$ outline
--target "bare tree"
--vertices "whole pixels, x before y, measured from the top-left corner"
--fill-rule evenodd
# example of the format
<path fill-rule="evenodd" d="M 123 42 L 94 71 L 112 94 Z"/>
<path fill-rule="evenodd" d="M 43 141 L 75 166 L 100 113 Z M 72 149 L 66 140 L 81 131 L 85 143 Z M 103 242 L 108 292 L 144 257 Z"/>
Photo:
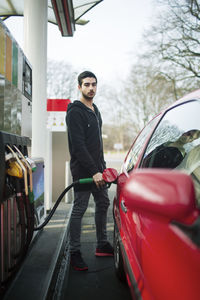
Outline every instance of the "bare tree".
<path fill-rule="evenodd" d="M 133 124 L 132 125 L 133 130 L 137 132 L 143 128 L 147 123 L 151 119 L 158 113 L 167 106 L 175 100 L 174 93 L 174 86 L 172 80 L 168 78 L 157 69 L 156 67 L 143 65 L 144 64 L 138 62 L 138 63 L 132 66 L 131 72 L 125 84 L 124 92 L 120 100 L 121 106 L 123 107 L 123 111 L 124 121 L 129 121 L 129 124 Z"/>
<path fill-rule="evenodd" d="M 174 84 L 173 80 L 161 72 L 159 68 L 147 65 L 138 60 L 137 64 L 133 65 L 130 74 L 123 84 L 121 84 L 122 88 L 118 89 L 109 87 L 109 86 L 103 88 L 98 92 L 97 103 L 101 110 L 104 123 L 103 131 L 109 138 L 105 140 L 105 145 L 106 149 L 113 146 L 113 143 L 122 143 L 125 149 L 129 148 L 133 140 L 142 128 L 158 113 L 163 109 L 176 100 L 174 92 Z"/>
<path fill-rule="evenodd" d="M 49 62 L 48 60 L 47 77 L 47 94 L 48 98 L 55 98 L 76 99 L 77 97 L 77 73 L 78 72 L 74 71 L 73 67 L 65 62 L 61 61 L 57 61 L 51 60 Z"/>
<path fill-rule="evenodd" d="M 169 77 L 174 80 L 175 88 L 179 89 L 185 85 L 185 91 L 183 92 L 193 90 L 199 86 L 200 71 L 199 67 L 200 61 L 200 42 L 199 38 L 200 30 L 200 6 L 199 1 L 195 0 L 155 0 L 156 3 L 160 4 L 159 16 L 155 23 L 146 33 L 144 37 L 147 42 L 148 50 L 148 56 L 152 57 L 158 61 L 162 72 Z"/>

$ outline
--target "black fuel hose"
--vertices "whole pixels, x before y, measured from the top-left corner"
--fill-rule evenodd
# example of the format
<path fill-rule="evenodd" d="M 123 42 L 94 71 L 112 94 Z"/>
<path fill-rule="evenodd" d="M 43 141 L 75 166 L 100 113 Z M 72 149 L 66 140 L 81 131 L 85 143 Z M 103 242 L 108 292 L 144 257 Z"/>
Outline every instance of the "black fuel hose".
<path fill-rule="evenodd" d="M 93 178 L 83 178 L 85 179 L 80 179 L 76 181 L 75 181 L 67 187 L 65 189 L 60 195 L 56 201 L 56 202 L 51 210 L 49 214 L 46 218 L 44 222 L 39 226 L 34 228 L 34 232 L 35 231 L 41 230 L 44 226 L 48 225 L 47 224 L 50 220 L 55 212 L 55 211 L 65 194 L 73 187 L 78 184 L 84 184 L 91 183 L 93 182 Z"/>

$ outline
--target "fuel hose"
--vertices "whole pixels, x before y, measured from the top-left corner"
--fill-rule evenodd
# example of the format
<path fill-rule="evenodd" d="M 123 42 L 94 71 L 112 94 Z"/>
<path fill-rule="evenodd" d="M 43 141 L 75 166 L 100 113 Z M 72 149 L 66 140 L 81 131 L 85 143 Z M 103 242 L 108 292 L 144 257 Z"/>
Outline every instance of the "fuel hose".
<path fill-rule="evenodd" d="M 38 227 L 34 227 L 34 231 L 36 231 L 40 230 L 45 226 L 46 226 L 48 222 L 49 222 L 56 210 L 59 204 L 63 198 L 66 193 L 73 187 L 76 185 L 81 184 L 86 184 L 91 183 L 93 182 L 93 178 L 83 178 L 85 179 L 80 179 L 76 181 L 75 181 L 64 189 L 64 190 L 60 195 L 56 201 L 53 207 L 50 211 L 50 212 L 43 223 L 39 226 Z"/>

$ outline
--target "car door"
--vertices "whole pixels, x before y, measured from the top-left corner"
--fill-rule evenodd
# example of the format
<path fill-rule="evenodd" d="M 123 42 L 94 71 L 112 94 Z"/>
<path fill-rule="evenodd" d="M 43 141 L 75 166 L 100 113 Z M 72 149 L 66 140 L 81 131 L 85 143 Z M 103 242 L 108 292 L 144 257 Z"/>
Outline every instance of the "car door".
<path fill-rule="evenodd" d="M 144 149 L 153 129 L 161 116 L 158 116 L 150 122 L 141 132 L 132 146 L 127 156 L 124 164 L 122 169 L 123 171 L 118 179 L 118 188 L 117 192 L 118 196 L 117 198 L 119 202 L 117 206 L 119 209 L 119 213 L 120 225 L 120 233 L 123 245 L 125 251 L 127 266 L 126 264 L 127 270 L 125 270 L 129 273 L 130 279 L 135 286 L 135 280 L 140 287 L 143 283 L 143 278 L 139 262 L 140 252 L 140 238 L 136 237 L 141 235 L 140 220 L 139 216 L 133 212 L 127 210 L 125 206 L 125 198 L 124 200 L 121 194 L 121 191 L 125 182 L 132 170 L 134 170 L 138 166 L 139 159 L 142 155 Z"/>
<path fill-rule="evenodd" d="M 133 247 L 137 256 L 137 260 L 144 282 L 144 288 L 150 296 L 153 295 L 155 299 L 190 299 L 197 300 L 199 296 L 199 292 L 198 275 L 200 271 L 200 252 L 198 247 L 198 241 L 192 241 L 192 229 L 190 234 L 183 230 L 180 230 L 181 226 L 171 222 L 171 220 L 152 212 L 149 214 L 144 211 L 144 213 L 130 212 L 129 220 L 126 226 L 134 228 L 134 241 L 132 238 Z M 199 120 L 200 102 L 192 100 L 179 105 L 169 110 L 165 113 L 151 137 L 139 165 L 140 168 L 152 168 L 175 169 L 183 171 L 192 176 L 195 186 L 197 207 L 200 203 L 200 179 L 199 175 L 200 159 L 200 124 Z M 186 224 L 190 221 L 184 218 L 181 223 Z M 198 228 L 194 227 L 194 231 Z"/>

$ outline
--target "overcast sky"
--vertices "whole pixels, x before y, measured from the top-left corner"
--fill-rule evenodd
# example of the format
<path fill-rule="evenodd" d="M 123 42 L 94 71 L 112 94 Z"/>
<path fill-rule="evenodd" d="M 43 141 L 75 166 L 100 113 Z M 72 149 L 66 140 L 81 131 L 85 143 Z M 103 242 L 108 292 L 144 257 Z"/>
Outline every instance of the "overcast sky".
<path fill-rule="evenodd" d="M 106 82 L 111 81 L 116 82 L 117 79 L 124 79 L 134 58 L 134 53 L 139 52 L 140 46 L 139 46 L 142 41 L 142 31 L 149 26 L 151 22 L 152 15 L 154 8 L 151 0 L 104 0 L 82 18 L 91 21 L 85 26 L 76 25 L 76 30 L 73 37 L 62 37 L 57 26 L 50 24 L 48 26 L 48 59 L 63 60 L 69 63 L 78 70 L 88 69 L 96 73 L 99 78 L 103 78 Z M 6 24 L 23 49 L 23 18 L 9 18 Z"/>

